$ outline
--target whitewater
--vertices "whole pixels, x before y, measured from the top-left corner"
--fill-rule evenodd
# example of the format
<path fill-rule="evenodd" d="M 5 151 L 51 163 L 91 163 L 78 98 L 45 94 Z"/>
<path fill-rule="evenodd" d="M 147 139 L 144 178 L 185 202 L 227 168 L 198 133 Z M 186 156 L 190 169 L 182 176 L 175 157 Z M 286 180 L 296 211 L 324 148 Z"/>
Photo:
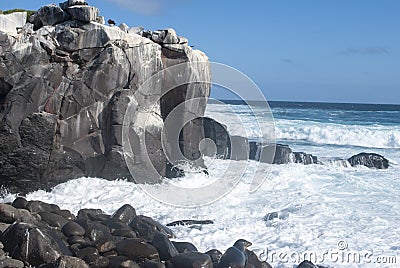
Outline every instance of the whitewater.
<path fill-rule="evenodd" d="M 274 130 L 277 142 L 287 144 L 296 151 L 303 151 L 317 156 L 325 165 L 318 164 L 305 166 L 300 164 L 270 165 L 248 160 L 241 180 L 229 194 L 211 204 L 194 208 L 175 207 L 158 201 L 144 193 L 139 185 L 122 180 L 111 181 L 95 178 L 82 178 L 58 185 L 51 192 L 37 191 L 29 194 L 27 198 L 56 204 L 75 213 L 82 208 L 99 208 L 110 214 L 124 204 L 130 204 L 136 208 L 138 214 L 147 215 L 165 224 L 173 221 L 186 219 L 213 220 L 214 224 L 198 226 L 172 226 L 177 241 L 190 241 L 202 252 L 216 247 L 222 251 L 232 245 L 236 239 L 243 238 L 254 243 L 251 248 L 274 267 L 292 267 L 306 255 L 314 254 L 317 259 L 312 261 L 332 267 L 390 267 L 400 264 L 400 176 L 400 107 L 372 106 L 365 107 L 340 105 L 288 103 L 271 103 L 275 126 Z M 231 134 L 246 136 L 253 139 L 261 138 L 250 109 L 246 105 L 218 104 L 209 104 L 206 115 L 225 124 Z M 197 172 L 189 173 L 182 179 L 176 179 L 176 183 L 184 187 L 207 184 L 212 180 L 234 177 L 235 167 L 242 165 L 244 161 L 232 161 L 233 168 L 226 170 L 226 160 L 206 158 L 206 162 L 210 164 L 209 175 Z M 391 162 L 388 170 L 377 170 L 364 167 L 348 167 L 333 160 L 348 158 L 361 152 L 372 152 L 384 155 Z M 349 260 L 323 255 L 327 253 L 352 253 L 363 255 L 359 260 Z M 258 191 L 249 194 L 249 186 L 254 177 L 265 177 L 265 181 Z M 8 202 L 15 198 L 15 194 L 9 194 L 1 201 Z M 263 120 L 258 118 L 261 126 L 271 130 L 270 122 L 263 126 Z M 154 185 L 161 191 L 168 191 L 161 185 Z M 277 257 L 279 253 L 287 254 L 288 258 Z"/>

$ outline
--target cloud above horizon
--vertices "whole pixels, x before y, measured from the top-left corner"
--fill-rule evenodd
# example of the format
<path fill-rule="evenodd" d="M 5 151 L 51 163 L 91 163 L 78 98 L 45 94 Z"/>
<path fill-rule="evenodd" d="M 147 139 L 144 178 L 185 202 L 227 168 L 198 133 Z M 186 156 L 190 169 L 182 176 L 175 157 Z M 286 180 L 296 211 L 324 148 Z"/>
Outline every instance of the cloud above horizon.
<path fill-rule="evenodd" d="M 171 5 L 176 5 L 180 3 L 187 2 L 183 0 L 171 0 L 167 1 L 163 0 L 106 0 L 106 1 L 117 4 L 121 7 L 126 8 L 134 12 L 139 13 L 145 15 L 159 15 L 163 12 L 164 8 L 171 7 Z"/>
<path fill-rule="evenodd" d="M 339 51 L 338 54 L 343 55 L 382 55 L 389 54 L 389 52 L 387 49 L 380 47 L 362 47 L 360 48 L 348 48 L 345 50 Z"/>

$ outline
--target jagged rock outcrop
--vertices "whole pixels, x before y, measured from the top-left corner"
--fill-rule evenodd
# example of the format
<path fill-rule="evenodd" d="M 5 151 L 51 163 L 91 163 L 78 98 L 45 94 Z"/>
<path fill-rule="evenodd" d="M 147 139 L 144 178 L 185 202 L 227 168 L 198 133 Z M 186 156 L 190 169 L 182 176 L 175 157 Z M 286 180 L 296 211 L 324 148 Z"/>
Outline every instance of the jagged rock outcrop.
<path fill-rule="evenodd" d="M 370 168 L 383 169 L 387 169 L 389 166 L 389 161 L 384 157 L 378 154 L 372 153 L 361 153 L 356 155 L 355 155 L 348 159 L 348 161 L 353 167 L 356 166 L 362 165 Z"/>
<path fill-rule="evenodd" d="M 85 1 L 70 0 L 61 4 L 45 6 L 29 18 L 30 22 L 24 25 L 14 23 L 14 17 L 0 16 L 0 170 L 0 183 L 12 191 L 25 192 L 40 188 L 48 188 L 65 181 L 82 176 L 97 176 L 109 179 L 124 178 L 133 180 L 132 172 L 139 177 L 154 182 L 167 173 L 167 166 L 171 166 L 165 154 L 161 140 L 164 123 L 170 112 L 182 103 L 195 98 L 194 102 L 185 103 L 175 116 L 176 120 L 184 123 L 187 113 L 202 118 L 210 90 L 211 75 L 207 55 L 188 46 L 185 38 L 178 37 L 173 29 L 169 29 L 152 32 L 132 30 L 101 24 L 104 18 L 99 17 L 97 8 L 88 5 Z M 194 125 L 185 129 L 178 140 L 185 158 L 199 155 L 198 142 L 203 138 L 204 132 L 202 126 Z M 178 78 L 197 79 L 201 82 L 176 86 L 174 79 Z M 149 165 L 158 172 L 156 179 L 153 174 L 148 175 Z M 171 71 L 167 69 L 181 63 L 191 63 Z M 129 118 L 125 118 L 128 107 L 135 107 L 130 111 Z M 15 15 L 19 22 L 26 13 Z M 129 152 L 124 151 L 124 142 L 128 142 Z M 126 129 L 128 141 L 122 139 Z M 145 82 L 154 76 L 150 82 Z"/>

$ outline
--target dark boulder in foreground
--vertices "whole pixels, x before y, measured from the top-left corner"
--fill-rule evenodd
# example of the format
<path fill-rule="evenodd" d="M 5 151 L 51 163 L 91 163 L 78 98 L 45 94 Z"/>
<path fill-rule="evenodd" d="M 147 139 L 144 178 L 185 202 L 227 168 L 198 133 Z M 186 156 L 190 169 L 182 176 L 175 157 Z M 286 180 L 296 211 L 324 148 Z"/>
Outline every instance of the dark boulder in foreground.
<path fill-rule="evenodd" d="M 353 167 L 362 165 L 370 168 L 383 169 L 387 169 L 389 166 L 389 161 L 384 157 L 378 154 L 372 153 L 362 153 L 355 155 L 348 159 L 348 161 Z"/>

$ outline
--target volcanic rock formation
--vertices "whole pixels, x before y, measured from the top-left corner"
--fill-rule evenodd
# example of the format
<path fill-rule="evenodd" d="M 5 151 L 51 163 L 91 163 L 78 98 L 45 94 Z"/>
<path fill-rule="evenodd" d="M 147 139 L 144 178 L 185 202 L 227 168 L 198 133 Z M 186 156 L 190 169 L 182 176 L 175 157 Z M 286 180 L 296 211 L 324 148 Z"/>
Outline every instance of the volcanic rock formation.
<path fill-rule="evenodd" d="M 59 183 L 82 176 L 97 176 L 109 179 L 124 178 L 132 180 L 136 177 L 147 182 L 157 182 L 162 176 L 171 175 L 169 162 L 161 139 L 164 122 L 173 109 L 183 103 L 174 118 L 186 126 L 178 141 L 184 156 L 199 157 L 198 141 L 203 139 L 204 132 L 201 125 L 186 122 L 187 114 L 197 117 L 203 116 L 210 90 L 211 75 L 207 56 L 201 51 L 192 49 L 185 38 L 177 36 L 174 30 L 143 31 L 141 27 L 127 28 L 126 23 L 120 27 L 104 25 L 104 18 L 99 16 L 99 10 L 83 1 L 70 0 L 59 5 L 48 5 L 41 8 L 25 22 L 27 13 L 16 13 L 0 16 L 0 183 L 13 191 L 24 192 L 42 188 L 47 189 Z M 186 81 L 194 83 L 179 84 Z"/>

